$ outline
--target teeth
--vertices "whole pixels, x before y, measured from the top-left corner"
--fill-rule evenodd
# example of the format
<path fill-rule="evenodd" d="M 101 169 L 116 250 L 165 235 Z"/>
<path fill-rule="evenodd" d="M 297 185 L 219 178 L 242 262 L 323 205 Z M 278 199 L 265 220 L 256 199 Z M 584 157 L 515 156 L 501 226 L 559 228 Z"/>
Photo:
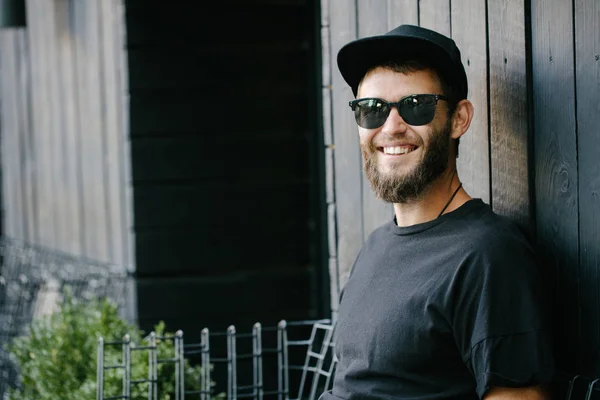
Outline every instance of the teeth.
<path fill-rule="evenodd" d="M 399 147 L 384 147 L 383 150 L 385 154 L 404 154 L 408 153 L 413 150 L 407 147 L 401 147 L 397 146 Z"/>

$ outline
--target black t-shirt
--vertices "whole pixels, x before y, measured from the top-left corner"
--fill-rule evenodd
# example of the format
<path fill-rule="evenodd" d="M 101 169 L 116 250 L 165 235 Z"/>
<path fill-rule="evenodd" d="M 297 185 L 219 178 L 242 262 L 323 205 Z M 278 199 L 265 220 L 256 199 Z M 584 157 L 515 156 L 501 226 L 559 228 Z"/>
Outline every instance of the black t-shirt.
<path fill-rule="evenodd" d="M 408 227 L 399 227 L 392 221 L 377 229 L 368 239 L 358 256 L 341 298 L 335 336 L 338 364 L 332 391 L 324 394 L 322 399 L 478 399 L 492 386 L 519 387 L 549 382 L 553 374 L 553 360 L 541 272 L 537 265 L 530 245 L 515 224 L 497 215 L 480 200 L 471 200 L 456 210 L 429 222 Z"/>

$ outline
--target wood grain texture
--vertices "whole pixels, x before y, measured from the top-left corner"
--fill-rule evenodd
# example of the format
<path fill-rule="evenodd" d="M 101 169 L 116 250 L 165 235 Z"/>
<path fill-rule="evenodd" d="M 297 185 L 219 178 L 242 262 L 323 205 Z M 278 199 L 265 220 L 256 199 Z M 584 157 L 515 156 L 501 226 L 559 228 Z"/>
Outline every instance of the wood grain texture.
<path fill-rule="evenodd" d="M 39 2 L 42 20 L 40 22 L 42 47 L 44 51 L 44 66 L 47 70 L 44 82 L 47 94 L 45 107 L 49 114 L 49 123 L 47 127 L 50 143 L 50 163 L 44 167 L 50 171 L 52 190 L 52 198 L 48 200 L 54 214 L 54 248 L 61 249 L 67 248 L 66 229 L 70 224 L 70 211 L 67 199 L 64 171 L 68 168 L 65 162 L 64 145 L 65 130 L 62 103 L 63 105 L 62 94 L 59 86 L 60 72 L 60 65 L 57 56 L 57 43 L 58 39 L 56 21 L 56 2 Z"/>
<path fill-rule="evenodd" d="M 393 29 L 402 24 L 407 24 L 418 25 L 419 16 L 418 13 L 418 7 L 419 0 L 387 0 L 387 7 L 388 31 Z"/>
<path fill-rule="evenodd" d="M 28 47 L 30 52 L 32 131 L 32 139 L 34 143 L 35 161 L 35 190 L 38 195 L 37 209 L 36 214 L 38 218 L 38 243 L 51 248 L 55 246 L 55 214 L 53 208 L 53 201 L 52 172 L 50 166 L 52 162 L 50 150 L 53 145 L 49 130 L 50 116 L 46 105 L 49 100 L 47 84 L 49 69 L 47 64 L 43 42 L 43 1 L 37 0 L 28 0 L 26 8 L 27 16 L 27 21 L 41 21 L 35 24 L 31 23 L 27 26 L 28 40 Z"/>
<path fill-rule="evenodd" d="M 19 239 L 23 239 L 25 227 L 20 217 L 23 212 L 22 205 L 21 170 L 20 166 L 21 162 L 19 147 L 19 134 L 17 102 L 12 101 L 17 95 L 19 89 L 15 77 L 17 73 L 15 62 L 18 51 L 14 30 L 3 30 L 0 34 L 0 49 L 2 56 L 0 60 L 0 82 L 3 92 L 3 97 L 1 103 L 1 109 L 0 130 L 2 134 L 1 152 L 2 168 L 2 211 L 3 234 Z"/>
<path fill-rule="evenodd" d="M 479 198 L 488 203 L 490 199 L 490 164 L 488 113 L 488 69 L 485 3 L 479 0 L 452 1 L 451 19 L 452 23 L 452 37 L 460 50 L 462 61 L 466 71 L 469 87 L 468 99 L 474 104 L 475 112 L 469 131 L 461 137 L 457 162 L 458 174 L 467 192 L 473 197 Z"/>
<path fill-rule="evenodd" d="M 60 100 L 62 148 L 62 168 L 63 184 L 62 201 L 67 212 L 61 227 L 64 233 L 61 249 L 72 254 L 83 254 L 82 241 L 83 229 L 81 215 L 83 205 L 80 192 L 79 172 L 81 168 L 79 150 L 79 123 L 80 114 L 77 107 L 77 86 L 74 51 L 74 43 L 71 30 L 72 23 L 69 3 L 65 1 L 57 1 L 55 3 L 56 32 L 53 38 L 56 42 L 57 60 L 57 74 L 56 78 L 59 88 Z"/>
<path fill-rule="evenodd" d="M 122 213 L 120 227 L 123 233 L 123 256 L 124 264 L 130 272 L 136 269 L 135 250 L 134 209 L 133 200 L 132 165 L 130 135 L 130 98 L 128 52 L 126 44 L 126 21 L 124 0 L 114 0 L 115 23 L 115 37 L 116 43 L 115 48 L 117 61 L 116 65 L 119 83 L 120 91 L 117 101 L 118 107 L 118 117 L 121 134 L 121 160 L 120 185 L 122 189 L 121 206 Z"/>
<path fill-rule="evenodd" d="M 333 146 L 333 130 L 332 107 L 332 91 L 331 86 L 327 87 L 323 87 L 322 92 L 322 110 L 323 132 L 323 141 L 325 146 Z"/>
<path fill-rule="evenodd" d="M 23 193 L 23 220 L 25 224 L 24 232 L 25 230 L 24 240 L 36 243 L 39 236 L 37 220 L 37 198 L 34 185 L 35 181 L 34 168 L 35 161 L 34 146 L 32 138 L 31 117 L 32 119 L 31 106 L 31 95 L 29 53 L 27 35 L 25 29 L 21 29 L 16 32 L 16 45 L 19 51 L 15 54 L 17 69 L 17 73 L 14 78 L 17 85 L 18 94 L 15 98 L 15 102 L 18 112 L 18 125 L 20 129 L 18 133 L 20 140 L 21 150 L 21 166 L 22 170 L 21 174 Z"/>
<path fill-rule="evenodd" d="M 332 58 L 330 47 L 330 38 L 331 34 L 328 26 L 321 27 L 321 47 L 322 51 L 321 55 L 322 71 L 322 75 L 321 79 L 323 87 L 330 88 L 331 84 Z"/>
<path fill-rule="evenodd" d="M 118 40 L 117 34 L 119 21 L 116 17 L 116 5 L 114 0 L 99 1 L 98 15 L 100 34 L 101 76 L 102 85 L 100 95 L 102 111 L 104 147 L 103 163 L 106 183 L 105 192 L 105 199 L 107 214 L 107 240 L 108 244 L 106 258 L 119 265 L 124 266 L 126 262 L 124 245 L 127 232 L 122 229 L 121 222 L 124 213 L 123 206 L 122 168 L 121 164 L 130 160 L 122 158 L 122 143 L 124 136 L 119 119 L 119 113 L 121 90 L 121 82 L 118 75 L 120 48 L 116 47 L 124 44 Z"/>
<path fill-rule="evenodd" d="M 327 210 L 328 234 L 329 255 L 332 257 L 337 257 L 337 240 L 336 217 L 336 209 L 335 204 L 328 204 Z"/>
<path fill-rule="evenodd" d="M 100 70 L 100 47 L 98 12 L 98 2 L 94 0 L 73 3 L 74 15 L 74 33 L 78 38 L 76 56 L 79 96 L 78 108 L 81 116 L 79 129 L 80 135 L 81 172 L 82 196 L 84 207 L 83 217 L 84 225 L 84 252 L 95 259 L 105 260 L 108 253 L 107 230 L 106 193 L 104 167 L 103 161 L 104 147 L 103 134 L 104 126 L 101 115 L 101 90 L 102 84 Z"/>
<path fill-rule="evenodd" d="M 536 224 L 538 241 L 548 269 L 553 273 L 557 292 L 555 309 L 560 325 L 561 354 L 557 354 L 562 371 L 573 371 L 580 362 L 579 322 L 578 317 L 578 283 L 580 279 L 577 266 L 579 261 L 578 246 L 578 186 L 574 96 L 573 21 L 571 4 L 558 0 L 535 0 L 531 3 L 532 15 L 532 58 L 533 80 L 535 145 Z"/>
<path fill-rule="evenodd" d="M 385 34 L 388 30 L 388 0 L 364 0 L 358 2 L 358 37 L 364 37 Z M 384 202 L 375 196 L 364 174 L 361 174 L 362 184 L 362 196 L 363 240 L 365 240 L 376 228 L 389 221 L 393 212 L 392 205 Z M 356 123 L 354 130 L 357 131 Z M 355 135 L 356 140 L 358 141 L 357 135 Z"/>
<path fill-rule="evenodd" d="M 326 204 L 335 204 L 335 173 L 334 169 L 335 165 L 334 158 L 334 149 L 331 147 L 327 147 L 325 150 L 325 171 L 326 175 L 325 179 L 326 183 Z"/>
<path fill-rule="evenodd" d="M 529 173 L 528 150 L 529 146 L 528 133 L 527 70 L 525 40 L 525 6 L 523 1 L 502 3 L 490 3 L 488 13 L 489 17 L 490 87 L 491 132 L 492 196 L 491 202 L 494 210 L 513 219 L 526 229 L 530 228 L 529 197 Z"/>
<path fill-rule="evenodd" d="M 339 288 L 344 286 L 349 272 L 363 242 L 362 211 L 361 162 L 356 125 L 347 103 L 353 98 L 351 90 L 341 76 L 336 63 L 332 64 L 332 114 L 335 126 L 333 132 L 335 147 L 335 186 L 338 238 Z M 336 57 L 339 49 L 348 42 L 357 38 L 356 25 L 356 13 L 355 2 L 351 0 L 330 1 L 331 11 L 330 18 L 332 62 Z M 340 293 L 331 292 L 332 298 Z"/>
<path fill-rule="evenodd" d="M 420 26 L 436 31 L 449 37 L 452 37 L 450 14 L 450 0 L 419 0 L 419 22 Z"/>
<path fill-rule="evenodd" d="M 341 290 L 340 285 L 340 280 L 338 262 L 337 257 L 329 257 L 329 268 L 331 301 L 330 303 L 332 318 L 336 317 L 339 304 L 339 295 Z"/>
<path fill-rule="evenodd" d="M 600 248 L 598 244 L 600 236 L 600 165 L 598 153 L 600 146 L 600 103 L 597 98 L 600 91 L 600 2 L 593 0 L 575 0 L 575 34 L 577 127 L 578 131 L 579 207 L 580 220 L 579 233 L 580 250 L 579 261 L 579 285 L 580 310 L 582 329 L 580 337 L 582 348 L 581 372 L 593 376 L 600 376 L 600 366 L 598 356 L 600 352 L 600 291 L 598 285 L 600 278 Z"/>

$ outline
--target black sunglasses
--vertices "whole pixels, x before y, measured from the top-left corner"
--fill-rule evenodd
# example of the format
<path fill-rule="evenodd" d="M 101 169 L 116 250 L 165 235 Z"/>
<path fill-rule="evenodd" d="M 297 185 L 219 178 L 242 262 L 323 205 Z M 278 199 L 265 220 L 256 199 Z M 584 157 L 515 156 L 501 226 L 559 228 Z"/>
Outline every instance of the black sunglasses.
<path fill-rule="evenodd" d="M 446 96 L 433 94 L 415 94 L 404 97 L 397 102 L 390 102 L 377 98 L 363 98 L 350 101 L 349 105 L 354 112 L 356 121 L 359 126 L 366 129 L 372 129 L 377 128 L 383 125 L 387 119 L 391 111 L 392 107 L 396 107 L 400 115 L 408 125 L 419 126 L 425 125 L 433 120 L 435 113 L 435 107 L 439 100 L 447 100 Z"/>

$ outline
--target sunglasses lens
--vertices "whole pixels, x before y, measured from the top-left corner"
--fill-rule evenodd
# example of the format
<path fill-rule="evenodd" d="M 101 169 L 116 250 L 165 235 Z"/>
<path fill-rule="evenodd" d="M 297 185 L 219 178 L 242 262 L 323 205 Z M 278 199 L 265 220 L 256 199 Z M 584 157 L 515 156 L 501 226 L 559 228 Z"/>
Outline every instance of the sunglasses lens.
<path fill-rule="evenodd" d="M 389 114 L 390 109 L 388 105 L 376 99 L 366 99 L 356 103 L 354 112 L 356 121 L 359 126 L 366 129 L 373 129 L 382 126 L 385 122 Z"/>
<path fill-rule="evenodd" d="M 421 95 L 412 96 L 404 100 L 401 106 L 401 115 L 407 124 L 414 126 L 420 126 L 428 124 L 433 120 L 435 113 L 436 100 L 435 96 Z"/>

